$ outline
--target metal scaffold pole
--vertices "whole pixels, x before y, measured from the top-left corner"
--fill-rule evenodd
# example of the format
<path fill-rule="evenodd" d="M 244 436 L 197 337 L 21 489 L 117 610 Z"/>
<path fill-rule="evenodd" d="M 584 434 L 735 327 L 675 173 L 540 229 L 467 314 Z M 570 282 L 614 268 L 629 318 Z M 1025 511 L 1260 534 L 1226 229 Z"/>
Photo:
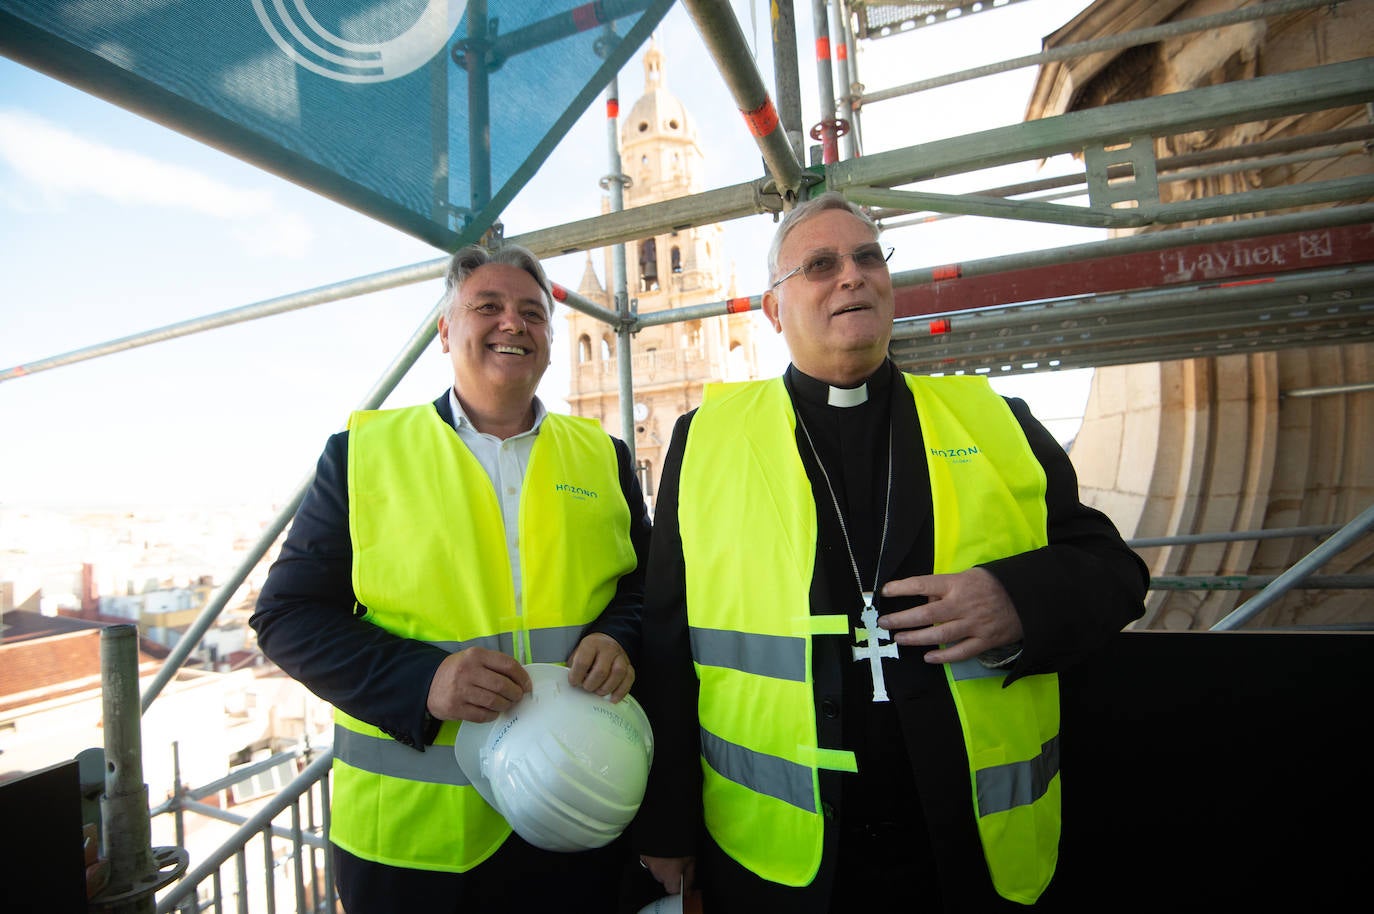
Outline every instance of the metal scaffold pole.
<path fill-rule="evenodd" d="M 469 169 L 471 186 L 470 205 L 472 214 L 480 213 L 491 200 L 491 168 L 490 105 L 487 63 L 488 36 L 487 7 L 485 0 L 470 0 L 466 13 L 468 24 L 468 46 L 466 58 L 466 67 L 468 79 L 469 128 Z"/>
<path fill-rule="evenodd" d="M 734 100 L 763 154 L 765 164 L 786 210 L 796 201 L 798 192 L 804 181 L 803 169 L 789 143 L 775 108 L 753 63 L 753 58 L 729 3 L 724 0 L 684 0 L 684 4 L 726 82 Z"/>
<path fill-rule="evenodd" d="M 1278 576 L 1260 592 L 1212 626 L 1212 631 L 1227 631 L 1237 629 L 1274 603 L 1291 589 L 1299 585 L 1335 556 L 1355 543 L 1374 527 L 1374 505 L 1371 505 L 1336 534 L 1321 544 L 1292 567 Z"/>
<path fill-rule="evenodd" d="M 1054 48 L 1034 54 L 955 72 L 899 86 L 864 94 L 860 100 L 864 103 L 874 103 L 1031 66 L 1082 57 L 1098 52 L 1135 47 L 1189 34 L 1217 29 L 1231 25 L 1313 9 L 1336 6 L 1331 0 L 1271 0 L 1262 4 L 1238 8 L 1220 13 L 1168 22 L 1163 24 Z"/>
<path fill-rule="evenodd" d="M 633 389 L 630 325 L 634 318 L 629 297 L 625 246 L 623 242 L 612 246 L 614 309 L 616 313 L 616 355 L 619 390 L 619 410 L 622 432 L 621 437 L 629 449 L 632 465 L 635 458 L 635 440 L 632 411 Z M 618 138 L 618 76 L 613 76 L 607 88 L 607 147 L 610 172 L 602 183 L 610 191 L 610 211 L 619 212 L 624 210 L 624 189 L 629 179 L 623 173 Z"/>
<path fill-rule="evenodd" d="M 834 58 L 834 80 L 840 90 L 835 99 L 835 124 L 841 140 L 841 154 L 844 159 L 857 158 L 859 152 L 857 80 L 855 70 L 855 58 L 856 48 L 852 36 L 852 19 L 847 0 L 831 0 L 833 11 L 830 24 L 831 32 L 830 40 Z"/>
<path fill-rule="evenodd" d="M 131 624 L 118 624 L 101 629 L 102 706 L 105 744 L 105 791 L 101 798 L 102 843 L 109 866 L 109 878 L 103 890 L 92 901 L 93 908 L 115 914 L 153 914 L 155 891 L 182 875 L 189 858 L 182 848 L 152 848 L 147 784 L 143 782 L 141 716 L 138 688 L 138 628 Z"/>
<path fill-rule="evenodd" d="M 798 162 L 805 162 L 805 144 L 802 123 L 795 18 L 792 0 L 778 0 L 770 4 L 775 90 L 779 118 L 789 143 Z"/>
<path fill-rule="evenodd" d="M 820 120 L 812 132 L 812 137 L 821 141 L 822 163 L 829 165 L 839 161 L 838 140 L 838 123 L 835 116 L 835 99 L 829 35 L 830 27 L 825 0 L 812 0 L 813 25 L 816 38 L 816 51 L 817 92 L 819 99 Z"/>

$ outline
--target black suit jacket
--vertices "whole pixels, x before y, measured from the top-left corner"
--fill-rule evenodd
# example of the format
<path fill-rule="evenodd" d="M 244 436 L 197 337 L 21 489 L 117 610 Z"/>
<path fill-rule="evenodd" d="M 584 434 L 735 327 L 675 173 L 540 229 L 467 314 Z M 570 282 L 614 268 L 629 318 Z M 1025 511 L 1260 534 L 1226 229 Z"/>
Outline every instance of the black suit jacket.
<path fill-rule="evenodd" d="M 315 477 L 296 514 L 280 552 L 272 566 L 250 622 L 266 655 L 319 697 L 352 716 L 377 726 L 396 740 L 421 750 L 435 735 L 439 725 L 428 718 L 426 707 L 429 685 L 446 652 L 433 645 L 395 635 L 364 620 L 368 609 L 358 602 L 351 585 L 352 554 L 348 513 L 347 470 L 348 432 L 331 435 L 318 462 Z M 618 640 L 638 670 L 643 589 L 650 525 L 645 504 L 625 443 L 613 437 L 621 486 L 631 517 L 630 535 L 638 560 L 635 570 L 620 579 L 613 600 L 584 633 L 602 632 Z M 434 401 L 434 407 L 449 426 L 455 425 L 447 391 Z"/>

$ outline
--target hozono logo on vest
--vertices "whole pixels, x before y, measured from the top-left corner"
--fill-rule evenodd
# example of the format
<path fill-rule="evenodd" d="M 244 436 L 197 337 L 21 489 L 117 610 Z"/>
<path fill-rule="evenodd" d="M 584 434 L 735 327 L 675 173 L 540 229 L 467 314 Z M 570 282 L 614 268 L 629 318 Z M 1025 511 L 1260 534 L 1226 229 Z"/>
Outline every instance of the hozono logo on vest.
<path fill-rule="evenodd" d="M 558 483 L 554 485 L 556 492 L 568 494 L 579 500 L 591 499 L 595 499 L 599 497 L 597 492 L 574 485 L 566 483 Z"/>
<path fill-rule="evenodd" d="M 932 457 L 942 458 L 952 463 L 968 463 L 972 457 L 979 456 L 981 452 L 977 446 L 971 446 L 942 449 L 938 448 L 929 448 L 929 452 Z"/>

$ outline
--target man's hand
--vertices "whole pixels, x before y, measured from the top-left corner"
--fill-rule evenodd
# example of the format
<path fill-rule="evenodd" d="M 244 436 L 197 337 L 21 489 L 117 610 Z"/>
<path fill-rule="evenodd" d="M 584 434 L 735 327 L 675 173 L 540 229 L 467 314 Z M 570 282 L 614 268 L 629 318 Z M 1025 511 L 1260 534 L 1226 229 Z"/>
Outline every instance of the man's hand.
<path fill-rule="evenodd" d="M 917 576 L 889 582 L 882 588 L 881 595 L 890 597 L 920 595 L 930 597 L 925 605 L 880 616 L 878 625 L 893 632 L 896 644 L 910 646 L 948 645 L 944 648 L 926 652 L 924 660 L 929 663 L 946 663 L 970 659 L 988 650 L 1017 642 L 1023 637 L 1022 624 L 1009 596 L 994 575 L 983 568 L 977 567 L 955 574 Z"/>
<path fill-rule="evenodd" d="M 666 858 L 641 855 L 640 862 L 664 888 L 668 895 L 684 894 L 694 886 L 695 857 L 680 857 Z"/>
<path fill-rule="evenodd" d="M 528 672 L 510 655 L 480 647 L 473 647 L 451 654 L 443 660 L 432 679 L 427 700 L 427 709 L 434 718 L 441 720 L 457 720 L 483 723 L 490 722 L 532 690 L 532 681 Z"/>
<path fill-rule="evenodd" d="M 635 680 L 635 672 L 626 652 L 614 638 L 602 633 L 590 633 L 582 639 L 569 659 L 569 682 L 589 692 L 611 698 L 612 702 L 619 702 L 629 691 Z"/>

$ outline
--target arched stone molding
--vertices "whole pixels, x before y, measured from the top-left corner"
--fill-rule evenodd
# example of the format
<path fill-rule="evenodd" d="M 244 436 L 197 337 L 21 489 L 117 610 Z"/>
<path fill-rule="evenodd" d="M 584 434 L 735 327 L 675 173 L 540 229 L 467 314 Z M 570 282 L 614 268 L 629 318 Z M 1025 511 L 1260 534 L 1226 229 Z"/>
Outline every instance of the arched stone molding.
<path fill-rule="evenodd" d="M 1374 391 L 1284 397 L 1284 393 L 1367 383 L 1374 379 L 1374 343 L 1102 368 L 1096 369 L 1082 425 L 1071 451 L 1084 500 L 1110 516 L 1127 538 L 1341 524 L 1355 517 L 1374 500 Z M 1315 548 L 1316 540 L 1306 537 L 1150 547 L 1139 550 L 1154 576 L 1278 575 Z M 1146 614 L 1134 627 L 1176 630 L 1209 629 L 1255 593 L 1234 590 L 1152 590 Z M 1247 626 L 1333 624 L 1369 618 L 1368 591 L 1293 590 Z M 1320 570 L 1320 574 L 1362 573 L 1374 566 L 1374 537 L 1368 537 Z"/>

